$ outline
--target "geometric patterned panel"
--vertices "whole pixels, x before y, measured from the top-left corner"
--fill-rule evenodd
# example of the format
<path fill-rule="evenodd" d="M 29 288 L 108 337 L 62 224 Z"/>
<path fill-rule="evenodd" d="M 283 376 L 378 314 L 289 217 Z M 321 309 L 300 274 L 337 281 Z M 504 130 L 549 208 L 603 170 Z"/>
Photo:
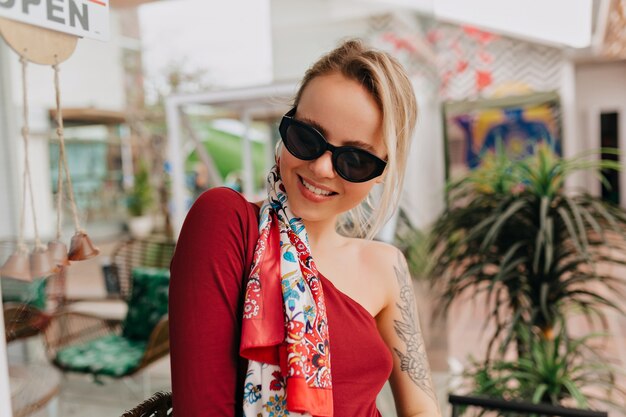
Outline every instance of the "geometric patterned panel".
<path fill-rule="evenodd" d="M 373 46 L 389 53 L 397 59 L 404 67 L 409 77 L 413 80 L 421 79 L 428 82 L 424 84 L 436 87 L 438 83 L 438 72 L 436 62 L 436 56 L 433 52 L 432 47 L 427 41 L 425 35 L 426 31 L 424 23 L 429 24 L 427 20 L 422 19 L 416 14 L 385 13 L 368 17 L 367 42 Z"/>
<path fill-rule="evenodd" d="M 604 40 L 602 48 L 602 55 L 613 58 L 626 58 L 626 0 L 611 0 L 609 13 L 607 19 L 607 26 L 604 36 Z"/>
<path fill-rule="evenodd" d="M 563 49 L 493 34 L 469 26 L 441 23 L 427 17 L 420 17 L 408 13 L 400 15 L 391 13 L 370 17 L 368 21 L 368 41 L 376 47 L 386 50 L 396 57 L 405 67 L 411 79 L 421 78 L 428 82 L 421 84 L 436 87 L 442 100 L 455 100 L 474 99 L 491 96 L 501 91 L 502 86 L 516 84 L 533 91 L 551 91 L 558 90 L 560 86 L 562 66 L 565 58 Z"/>
<path fill-rule="evenodd" d="M 564 53 L 559 49 L 503 38 L 493 43 L 495 61 L 493 66 L 494 84 L 510 81 L 520 81 L 526 83 L 535 90 L 542 91 L 556 90 L 560 87 L 561 73 L 564 62 Z"/>
<path fill-rule="evenodd" d="M 453 100 L 474 99 L 491 95 L 504 85 L 519 84 L 524 85 L 535 91 L 551 91 L 559 89 L 561 78 L 561 71 L 564 60 L 564 53 L 561 49 L 502 36 L 498 36 L 471 28 L 446 24 L 440 24 L 430 32 L 429 36 L 435 47 L 439 62 L 439 69 L 442 79 L 442 88 L 441 93 L 444 99 Z"/>

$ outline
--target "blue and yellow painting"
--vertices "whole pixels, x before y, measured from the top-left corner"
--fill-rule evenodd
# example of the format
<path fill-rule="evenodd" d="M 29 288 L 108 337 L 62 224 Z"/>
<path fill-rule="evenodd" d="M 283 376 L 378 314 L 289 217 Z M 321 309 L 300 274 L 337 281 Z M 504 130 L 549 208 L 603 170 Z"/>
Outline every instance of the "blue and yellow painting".
<path fill-rule="evenodd" d="M 464 161 L 468 169 L 473 169 L 479 166 L 481 158 L 487 153 L 495 151 L 497 142 L 501 143 L 507 155 L 512 159 L 520 159 L 533 154 L 537 145 L 544 144 L 557 155 L 561 155 L 561 140 L 557 102 L 546 103 L 493 109 L 478 110 L 454 116 L 451 120 L 462 130 L 464 137 Z"/>

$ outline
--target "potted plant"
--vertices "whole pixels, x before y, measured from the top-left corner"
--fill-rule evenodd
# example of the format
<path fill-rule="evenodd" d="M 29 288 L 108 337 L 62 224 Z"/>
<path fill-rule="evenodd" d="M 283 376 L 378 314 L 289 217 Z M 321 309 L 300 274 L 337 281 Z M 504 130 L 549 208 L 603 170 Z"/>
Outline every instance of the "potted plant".
<path fill-rule="evenodd" d="M 131 235 L 136 238 L 144 238 L 150 235 L 153 227 L 153 220 L 150 211 L 153 205 L 154 201 L 153 191 L 150 184 L 149 177 L 149 172 L 145 162 L 140 161 L 138 165 L 136 173 L 134 177 L 134 183 L 127 197 L 127 206 L 129 214 L 128 225 Z"/>
<path fill-rule="evenodd" d="M 449 206 L 435 223 L 431 231 L 432 240 L 429 248 L 433 261 L 430 275 L 441 294 L 443 311 L 462 296 L 484 293 L 490 310 L 489 321 L 495 325 L 486 354 L 485 369 L 489 370 L 489 360 L 497 352 L 497 360 L 503 361 L 506 353 L 513 354 L 517 361 L 508 359 L 512 364 L 530 356 L 538 343 L 562 343 L 563 338 L 555 339 L 557 334 L 569 335 L 566 317 L 575 310 L 592 320 L 604 317 L 605 307 L 623 312 L 615 298 L 624 293 L 624 280 L 605 265 L 626 265 L 623 254 L 626 250 L 626 212 L 621 208 L 585 192 L 567 192 L 564 186 L 566 179 L 575 172 L 587 171 L 602 179 L 602 169 L 619 169 L 619 162 L 597 159 L 600 153 L 616 154 L 615 150 L 603 149 L 568 159 L 557 158 L 547 146 L 540 145 L 532 156 L 512 162 L 501 149 L 484 157 L 480 167 L 462 179 L 448 185 Z M 541 394 L 525 400 L 556 401 Z M 533 337 L 524 334 L 525 329 L 531 329 Z M 556 350 L 568 348 L 564 344 Z"/>
<path fill-rule="evenodd" d="M 611 366 L 593 346 L 593 342 L 601 338 L 602 334 L 594 333 L 576 338 L 569 338 L 564 330 L 565 326 L 560 326 L 560 332 L 551 340 L 528 328 L 520 328 L 518 334 L 528 348 L 523 355 L 515 360 L 508 360 L 500 358 L 485 362 L 474 360 L 470 369 L 464 373 L 471 386 L 472 394 L 508 400 L 524 400 L 534 403 L 540 402 L 586 409 L 591 407 L 592 402 L 611 404 L 607 399 L 618 393 L 622 399 L 626 396 L 626 392 L 616 385 L 615 370 Z M 588 391 L 589 386 L 596 388 Z"/>

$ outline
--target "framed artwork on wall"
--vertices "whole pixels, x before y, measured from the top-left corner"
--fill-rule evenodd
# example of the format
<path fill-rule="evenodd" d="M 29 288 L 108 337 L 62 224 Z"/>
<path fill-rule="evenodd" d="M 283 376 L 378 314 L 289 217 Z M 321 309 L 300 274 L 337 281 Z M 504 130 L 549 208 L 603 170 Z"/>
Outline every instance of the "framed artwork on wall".
<path fill-rule="evenodd" d="M 497 142 L 501 143 L 508 156 L 513 159 L 519 159 L 532 154 L 538 144 L 546 144 L 557 156 L 562 154 L 560 101 L 557 92 L 545 92 L 517 96 L 469 101 L 448 102 L 443 105 L 446 165 L 446 180 L 454 179 L 479 166 L 481 157 L 490 152 L 495 152 Z"/>

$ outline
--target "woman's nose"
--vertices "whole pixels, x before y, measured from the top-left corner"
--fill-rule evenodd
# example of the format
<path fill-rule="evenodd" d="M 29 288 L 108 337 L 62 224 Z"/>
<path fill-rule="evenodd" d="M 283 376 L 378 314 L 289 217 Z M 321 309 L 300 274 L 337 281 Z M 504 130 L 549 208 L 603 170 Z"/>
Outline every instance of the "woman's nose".
<path fill-rule="evenodd" d="M 310 162 L 310 169 L 317 177 L 322 178 L 334 178 L 335 174 L 332 163 L 332 153 L 329 151 L 327 151 L 318 158 Z"/>

